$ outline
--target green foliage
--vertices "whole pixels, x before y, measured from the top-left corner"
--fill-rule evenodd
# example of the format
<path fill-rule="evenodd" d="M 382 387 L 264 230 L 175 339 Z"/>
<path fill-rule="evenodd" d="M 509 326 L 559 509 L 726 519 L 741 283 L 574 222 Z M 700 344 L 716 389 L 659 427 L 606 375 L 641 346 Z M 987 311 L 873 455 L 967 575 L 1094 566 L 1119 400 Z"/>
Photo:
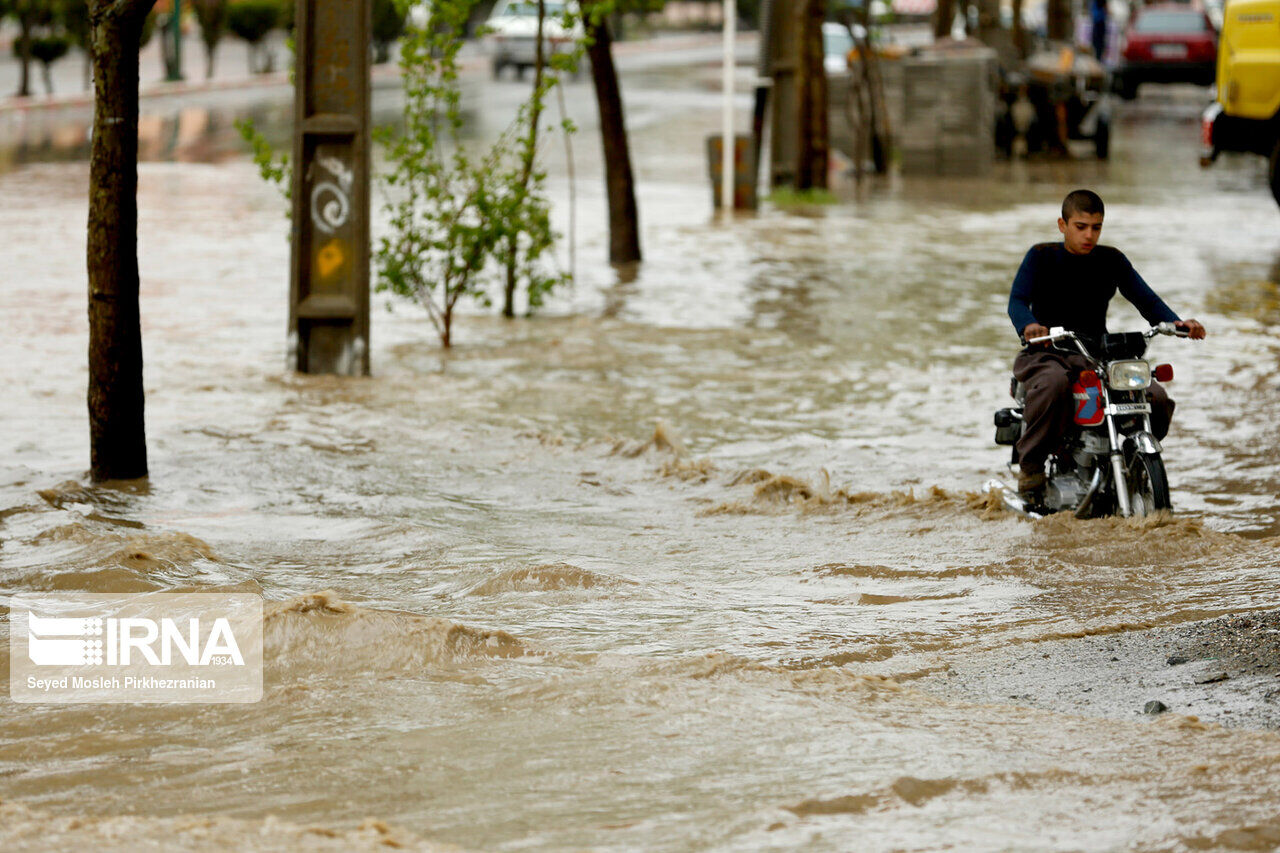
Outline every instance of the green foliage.
<path fill-rule="evenodd" d="M 511 128 L 490 148 L 473 153 L 463 144 L 463 122 L 457 60 L 462 33 L 476 0 L 435 0 L 424 28 L 410 28 L 402 43 L 400 63 L 406 98 L 403 133 L 378 132 L 392 170 L 385 177 L 390 233 L 381 239 L 376 254 L 379 291 L 388 291 L 424 305 L 445 347 L 451 344 L 454 309 L 463 298 L 491 304 L 485 273 L 496 268 L 504 274 L 509 268 L 525 284 L 531 309 L 542 303 L 544 295 L 565 277 L 544 272 L 541 258 L 555 241 L 543 186 L 545 175 L 534 167 L 536 136 L 530 129 L 553 78 L 538 88 Z"/>
<path fill-rule="evenodd" d="M 254 164 L 258 167 L 260 175 L 265 181 L 276 186 L 287 202 L 292 199 L 292 168 L 287 154 L 276 155 L 274 147 L 256 127 L 251 118 L 235 121 L 235 126 L 241 136 L 252 148 Z M 292 215 L 287 211 L 286 216 Z"/>
<path fill-rule="evenodd" d="M 30 46 L 30 55 L 35 59 L 46 65 L 49 65 L 66 55 L 70 48 L 71 44 L 69 37 L 62 32 L 33 37 Z"/>
<path fill-rule="evenodd" d="M 251 73 L 267 73 L 273 69 L 273 58 L 262 43 L 268 34 L 279 25 L 283 8 L 279 0 L 233 0 L 227 9 L 227 25 L 233 34 L 247 42 L 250 46 L 248 58 Z"/>
<path fill-rule="evenodd" d="M 61 0 L 58 7 L 58 18 L 64 30 L 74 44 L 82 48 L 86 48 L 89 40 L 88 0 Z"/>
<path fill-rule="evenodd" d="M 216 49 L 227 29 L 229 13 L 229 0 L 191 0 L 195 15 L 199 24 L 206 55 L 206 79 L 212 78 Z"/>
<path fill-rule="evenodd" d="M 800 207 L 838 204 L 838 198 L 828 190 L 819 188 L 800 190 L 788 187 L 781 187 L 776 189 L 768 196 L 768 200 L 776 206 L 785 208 L 790 207 Z"/>
<path fill-rule="evenodd" d="M 14 55 L 20 60 L 35 60 L 41 63 L 47 92 L 53 94 L 51 66 L 66 55 L 74 43 L 83 44 L 87 37 L 88 21 L 85 0 L 0 0 L 0 19 L 11 13 L 18 20 L 19 30 L 13 44 Z"/>
<path fill-rule="evenodd" d="M 201 30 L 201 37 L 203 42 L 210 51 L 214 49 L 228 28 L 229 11 L 230 5 L 228 0 L 189 0 L 192 6 Z"/>
<path fill-rule="evenodd" d="M 229 6 L 227 13 L 227 25 L 231 32 L 252 45 L 256 45 L 273 29 L 279 25 L 281 17 L 281 6 L 278 0 L 235 0 Z"/>
<path fill-rule="evenodd" d="M 373 0 L 372 17 L 372 37 L 374 45 L 374 63 L 385 63 L 390 59 L 390 45 L 405 32 L 407 13 L 407 6 L 396 0 Z"/>

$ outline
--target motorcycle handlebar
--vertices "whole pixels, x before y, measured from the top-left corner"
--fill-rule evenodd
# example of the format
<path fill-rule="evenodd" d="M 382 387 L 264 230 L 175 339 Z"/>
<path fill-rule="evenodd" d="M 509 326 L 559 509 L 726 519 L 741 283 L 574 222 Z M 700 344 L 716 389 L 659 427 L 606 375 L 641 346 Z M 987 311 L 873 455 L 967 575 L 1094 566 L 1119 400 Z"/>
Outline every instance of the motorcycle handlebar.
<path fill-rule="evenodd" d="M 1190 332 L 1185 329 L 1177 327 L 1173 322 L 1162 322 L 1151 327 L 1144 335 L 1149 339 L 1158 334 L 1169 335 L 1182 338 L 1190 337 Z"/>
<path fill-rule="evenodd" d="M 1159 334 L 1185 338 L 1190 337 L 1190 332 L 1185 329 L 1179 328 L 1170 322 L 1163 322 L 1153 326 L 1142 335 L 1149 339 Z M 1026 339 L 1026 344 L 1031 345 L 1045 343 L 1052 343 L 1064 340 L 1078 340 L 1074 333 L 1061 328 L 1050 329 L 1050 334 Z"/>

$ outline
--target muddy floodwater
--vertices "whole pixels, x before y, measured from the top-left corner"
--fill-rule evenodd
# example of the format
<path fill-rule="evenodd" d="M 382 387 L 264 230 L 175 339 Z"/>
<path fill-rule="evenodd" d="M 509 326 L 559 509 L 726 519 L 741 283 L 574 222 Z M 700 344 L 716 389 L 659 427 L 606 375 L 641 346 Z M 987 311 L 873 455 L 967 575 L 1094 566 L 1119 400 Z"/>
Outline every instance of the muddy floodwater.
<path fill-rule="evenodd" d="M 536 319 L 506 323 L 477 309 L 460 320 L 454 352 L 442 354 L 423 311 L 375 298 L 371 379 L 306 378 L 284 369 L 288 250 L 283 202 L 243 157 L 141 165 L 139 206 L 150 479 L 146 486 L 90 487 L 87 480 L 85 233 L 87 167 L 83 162 L 18 164 L 0 176 L 5 273 L 0 283 L 0 571 L 4 592 L 251 591 L 266 598 L 264 696 L 253 705 L 0 705 L 0 840 L 32 849 L 131 849 L 143 843 L 197 849 L 345 849 L 384 842 L 469 849 L 1092 850 L 1272 849 L 1280 835 L 1280 734 L 1170 713 L 1146 717 L 1141 686 L 1121 713 L 1064 713 L 1008 699 L 975 703 L 936 687 L 947 668 L 981 655 L 1276 606 L 1280 523 L 1280 220 L 1259 157 L 1196 168 L 1201 90 L 1155 89 L 1122 109 L 1110 161 L 998 163 L 991 177 L 837 184 L 837 204 L 766 208 L 728 224 L 714 220 L 700 146 L 717 121 L 714 95 L 676 75 L 633 78 L 629 92 L 647 262 L 634 272 L 608 268 L 598 153 L 589 129 L 578 140 L 577 282 Z M 1028 245 L 1053 238 L 1061 195 L 1081 184 L 1099 189 L 1108 203 L 1104 241 L 1121 247 L 1176 311 L 1207 324 L 1206 342 L 1157 339 L 1154 354 L 1175 364 L 1178 413 L 1165 451 L 1177 513 L 1157 522 L 1020 520 L 999 512 L 979 489 L 1007 458 L 992 442 L 991 412 L 1004 405 L 1016 339 L 1004 313 L 1010 280 Z M 567 228 L 568 185 L 559 145 L 547 149 L 558 220 Z M 1137 314 L 1115 305 L 1111 329 L 1139 328 Z"/>

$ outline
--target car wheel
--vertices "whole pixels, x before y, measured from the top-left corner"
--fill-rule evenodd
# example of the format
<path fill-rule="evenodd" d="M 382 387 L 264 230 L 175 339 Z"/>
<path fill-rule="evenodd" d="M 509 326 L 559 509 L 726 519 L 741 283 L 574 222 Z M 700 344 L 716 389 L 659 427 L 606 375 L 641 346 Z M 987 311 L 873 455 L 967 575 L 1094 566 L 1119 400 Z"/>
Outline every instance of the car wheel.
<path fill-rule="evenodd" d="M 516 79 L 519 80 L 523 80 L 526 68 L 526 66 L 522 64 L 517 63 L 514 64 Z"/>
<path fill-rule="evenodd" d="M 1274 147 L 1269 160 L 1269 169 L 1268 173 L 1270 189 L 1278 205 L 1280 205 L 1280 142 L 1277 142 L 1276 146 Z"/>
<path fill-rule="evenodd" d="M 1117 76 L 1116 81 L 1116 89 L 1117 93 L 1122 99 L 1130 101 L 1136 99 L 1139 82 L 1129 77 L 1121 76 Z"/>
<path fill-rule="evenodd" d="M 505 65 L 505 63 L 495 57 L 492 63 L 492 73 L 493 79 L 498 80 Z"/>

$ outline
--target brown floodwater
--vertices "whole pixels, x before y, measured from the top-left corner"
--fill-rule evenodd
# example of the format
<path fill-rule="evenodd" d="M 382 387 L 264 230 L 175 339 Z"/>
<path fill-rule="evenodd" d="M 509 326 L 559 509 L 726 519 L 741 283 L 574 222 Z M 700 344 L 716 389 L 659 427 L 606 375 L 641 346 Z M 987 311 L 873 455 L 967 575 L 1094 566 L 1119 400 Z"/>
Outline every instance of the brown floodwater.
<path fill-rule="evenodd" d="M 1196 168 L 1198 91 L 1157 89 L 1123 110 L 1111 161 L 1000 163 L 988 178 L 838 183 L 836 203 L 714 219 L 701 142 L 717 123 L 712 96 L 638 76 L 629 93 L 647 262 L 622 274 L 606 265 L 598 155 L 589 133 L 578 140 L 577 281 L 536 318 L 507 323 L 476 308 L 460 319 L 455 350 L 442 354 L 423 311 L 375 298 L 371 379 L 301 377 L 285 370 L 287 259 L 283 203 L 244 159 L 143 163 L 138 184 L 150 480 L 143 488 L 87 485 L 85 239 L 87 167 L 81 162 L 25 164 L 0 175 L 7 272 L 1 284 L 0 574 L 5 592 L 254 591 L 266 597 L 264 699 L 251 706 L 0 705 L 0 840 L 33 849 L 155 845 L 238 849 L 445 843 L 474 849 L 1155 850 L 1274 847 L 1280 736 L 1165 715 L 1109 719 L 955 700 L 913 689 L 913 678 L 982 651 L 1276 606 L 1278 495 L 1280 220 L 1259 159 L 1228 160 L 1203 173 Z M 1109 203 L 1105 239 L 1123 249 L 1176 310 L 1210 327 L 1205 343 L 1157 339 L 1157 354 L 1175 364 L 1178 416 L 1165 452 L 1177 513 L 1154 521 L 1024 521 L 999 512 L 979 488 L 1006 460 L 990 439 L 1017 342 L 1004 312 L 1010 280 L 1028 244 L 1054 238 L 1057 203 L 1076 185 L 1097 187 Z M 559 145 L 547 148 L 558 221 L 566 228 L 568 187 Z M 1136 313 L 1116 305 L 1111 328 L 1138 327 Z"/>

